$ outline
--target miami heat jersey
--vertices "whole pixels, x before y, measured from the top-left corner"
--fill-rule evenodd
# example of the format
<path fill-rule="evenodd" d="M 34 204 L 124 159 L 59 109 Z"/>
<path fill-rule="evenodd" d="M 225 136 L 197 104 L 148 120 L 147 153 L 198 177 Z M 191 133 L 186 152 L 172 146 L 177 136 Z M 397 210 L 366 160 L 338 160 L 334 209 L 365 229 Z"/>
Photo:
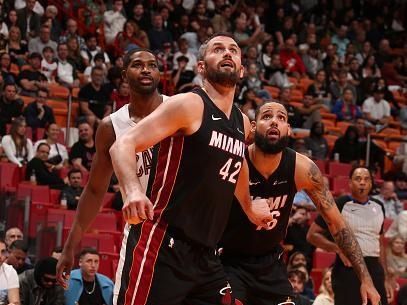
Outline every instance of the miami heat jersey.
<path fill-rule="evenodd" d="M 126 104 L 118 110 L 110 115 L 112 123 L 116 137 L 116 139 L 126 132 L 130 128 L 135 126 L 137 124 L 130 118 L 129 109 L 129 104 Z M 153 148 L 149 148 L 149 149 L 142 152 L 136 153 L 137 167 L 137 175 L 144 190 L 146 190 L 149 176 L 152 165 L 152 152 Z M 164 101 L 170 97 L 162 95 Z"/>
<path fill-rule="evenodd" d="M 201 97 L 204 107 L 201 126 L 195 133 L 189 136 L 176 136 L 167 138 L 155 146 L 153 154 L 153 167 L 150 177 L 147 194 L 154 206 L 155 214 L 160 216 L 169 226 L 182 231 L 188 238 L 200 244 L 210 247 L 216 247 L 226 224 L 229 214 L 237 181 L 244 157 L 245 143 L 243 116 L 239 109 L 233 105 L 229 118 L 216 106 L 203 89 L 199 88 L 192 91 Z"/>
<path fill-rule="evenodd" d="M 294 196 L 297 191 L 294 178 L 295 172 L 296 152 L 286 147 L 282 153 L 282 157 L 277 168 L 271 176 L 267 179 L 259 173 L 249 158 L 248 151 L 246 151 L 246 158 L 249 168 L 249 183 L 251 198 L 255 199 L 262 198 L 271 198 L 270 209 L 273 219 L 270 223 L 267 229 L 258 227 L 249 221 L 235 197 L 231 210 L 229 220 L 220 244 L 224 251 L 225 255 L 258 256 L 267 254 L 273 251 L 274 248 L 279 245 L 285 236 Z"/>

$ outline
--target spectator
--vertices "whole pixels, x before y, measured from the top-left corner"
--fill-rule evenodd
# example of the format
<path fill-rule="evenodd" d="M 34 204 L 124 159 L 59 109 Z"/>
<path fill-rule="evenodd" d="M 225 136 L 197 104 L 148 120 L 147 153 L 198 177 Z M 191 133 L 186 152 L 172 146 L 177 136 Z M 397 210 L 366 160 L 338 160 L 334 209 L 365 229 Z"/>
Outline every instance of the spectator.
<path fill-rule="evenodd" d="M 379 89 L 376 85 L 373 91 L 373 96 L 366 99 L 363 103 L 362 107 L 364 116 L 371 124 L 376 125 L 383 125 L 387 124 L 390 118 L 390 107 L 389 103 L 385 100 L 383 98 L 384 93 L 382 89 Z"/>
<path fill-rule="evenodd" d="M 360 159 L 362 159 L 361 152 L 361 147 L 359 141 L 358 132 L 356 126 L 348 126 L 344 136 L 340 137 L 336 140 L 331 155 L 333 159 L 337 153 L 339 156 L 339 161 L 343 163 L 349 163 L 358 164 Z"/>
<path fill-rule="evenodd" d="M 331 110 L 332 104 L 331 106 L 332 97 L 330 93 L 326 76 L 326 74 L 325 70 L 321 69 L 317 71 L 314 81 L 307 89 L 307 90 L 306 94 L 312 96 L 316 102 L 321 103 L 330 108 Z"/>
<path fill-rule="evenodd" d="M 195 75 L 193 71 L 187 71 L 186 68 L 188 64 L 189 60 L 186 56 L 182 55 L 179 55 L 177 59 L 177 69 L 173 71 L 172 76 L 173 74 L 173 82 L 175 86 L 177 92 L 183 92 L 182 89 L 183 88 L 187 85 L 191 85 Z"/>
<path fill-rule="evenodd" d="M 57 44 L 55 41 L 51 40 L 51 28 L 45 25 L 41 25 L 39 37 L 32 38 L 29 42 L 28 47 L 28 49 L 30 53 L 37 53 L 42 54 L 44 47 L 48 46 L 52 48 L 55 54 L 56 52 Z"/>
<path fill-rule="evenodd" d="M 324 273 L 322 279 L 321 285 L 319 289 L 319 293 L 314 301 L 313 305 L 334 305 L 334 295 L 332 287 L 331 276 L 332 271 L 331 269 L 327 269 Z"/>
<path fill-rule="evenodd" d="M 289 38 L 285 40 L 285 42 L 284 46 L 280 51 L 280 56 L 281 62 L 283 66 L 292 76 L 299 77 L 304 75 L 305 73 L 305 67 L 303 62 L 301 58 L 295 50 L 295 44 L 292 38 Z"/>
<path fill-rule="evenodd" d="M 74 168 L 81 170 L 83 172 L 88 172 L 91 167 L 93 157 L 96 151 L 95 145 L 93 137 L 93 128 L 86 122 L 82 122 L 78 124 L 79 140 L 72 147 L 70 153 L 70 161 Z"/>
<path fill-rule="evenodd" d="M 92 82 L 91 81 L 91 74 L 94 67 L 102 68 L 103 70 L 103 83 L 105 83 L 107 74 L 108 74 L 107 67 L 104 61 L 104 55 L 101 53 L 99 53 L 94 56 L 94 65 L 93 67 L 91 66 L 86 67 L 86 68 L 83 73 L 84 81 L 86 83 Z M 109 70 L 110 71 L 112 68 Z"/>
<path fill-rule="evenodd" d="M 55 165 L 55 168 L 59 170 L 66 164 L 69 158 L 66 146 L 60 143 L 58 143 L 60 140 L 61 128 L 55 123 L 50 123 L 47 127 L 45 132 L 46 138 L 37 141 L 34 146 L 34 151 L 37 151 L 38 146 L 42 143 L 46 143 L 50 146 L 50 150 L 48 158 L 48 163 Z"/>
<path fill-rule="evenodd" d="M 11 59 L 10 55 L 6 52 L 2 52 L 4 53 L 0 53 L 0 67 L 1 73 L 0 75 L 2 79 L 1 83 L 5 84 L 10 83 L 15 83 L 15 79 L 16 77 L 15 73 L 11 71 Z"/>
<path fill-rule="evenodd" d="M 17 97 L 17 86 L 13 83 L 6 83 L 3 88 L 3 93 L 0 98 L 0 135 L 3 136 L 6 134 L 6 124 L 10 124 L 14 118 L 21 117 L 24 104 L 22 100 Z"/>
<path fill-rule="evenodd" d="M 407 175 L 405 172 L 399 171 L 399 172 L 395 174 L 394 179 L 395 187 L 395 191 L 397 196 L 400 200 L 404 200 L 407 199 Z"/>
<path fill-rule="evenodd" d="M 322 160 L 326 159 L 327 155 L 328 155 L 329 149 L 327 141 L 324 137 L 324 124 L 321 122 L 316 122 L 311 126 L 309 138 L 308 137 L 304 139 L 305 143 L 305 147 L 312 152 L 312 158 L 314 159 L 318 159 Z"/>
<path fill-rule="evenodd" d="M 61 192 L 60 198 L 66 198 L 67 202 L 67 208 L 70 210 L 76 210 L 78 203 L 79 198 L 82 193 L 83 189 L 82 184 L 82 172 L 78 169 L 73 169 L 68 172 L 68 178 L 69 184 L 64 187 Z"/>
<path fill-rule="evenodd" d="M 288 88 L 292 85 L 291 84 L 288 78 L 287 71 L 287 70 L 283 68 L 281 63 L 280 56 L 280 55 L 276 53 L 271 55 L 271 60 L 269 66 L 266 68 L 265 73 L 265 81 L 269 84 L 267 85 L 275 86 L 281 88 Z"/>
<path fill-rule="evenodd" d="M 257 65 L 255 63 L 251 63 L 250 65 L 249 63 L 247 74 L 243 81 L 242 86 L 242 90 L 251 89 L 255 92 L 256 96 L 261 98 L 264 100 L 268 100 L 272 99 L 268 91 L 263 89 L 263 86 L 260 77 Z"/>
<path fill-rule="evenodd" d="M 33 128 L 44 128 L 51 124 L 55 122 L 54 114 L 52 108 L 47 105 L 48 94 L 48 90 L 40 88 L 37 92 L 37 98 L 32 102 L 28 104 L 24 111 L 24 115 L 27 121 L 27 125 Z"/>
<path fill-rule="evenodd" d="M 309 217 L 308 210 L 304 207 L 299 206 L 294 209 L 290 218 L 286 236 L 284 240 L 284 245 L 292 245 L 292 249 L 288 253 L 289 256 L 292 256 L 292 260 L 288 261 L 294 261 L 295 253 L 297 252 L 301 252 L 305 258 L 304 266 L 309 265 L 312 261 L 312 256 L 314 251 L 314 247 L 306 241 L 306 237 L 309 227 L 308 221 Z M 292 263 L 293 267 L 297 267 L 296 263 Z"/>
<path fill-rule="evenodd" d="M 6 247 L 8 248 L 15 240 L 23 240 L 24 236 L 22 231 L 17 227 L 13 227 L 11 228 L 10 228 L 6 231 L 5 238 Z"/>
<path fill-rule="evenodd" d="M 22 33 L 22 38 L 27 40 L 34 37 L 38 36 L 40 29 L 40 16 L 33 10 L 37 2 L 36 0 L 26 0 L 26 6 L 23 8 L 17 10 L 17 23 L 21 33 Z"/>
<path fill-rule="evenodd" d="M 407 255 L 405 251 L 405 240 L 400 236 L 396 236 L 392 238 L 388 244 L 386 257 L 388 270 L 393 280 L 397 280 L 398 277 L 407 278 Z"/>
<path fill-rule="evenodd" d="M 33 158 L 34 154 L 32 141 L 26 136 L 26 120 L 22 117 L 18 117 L 13 120 L 11 125 L 10 134 L 6 135 L 2 138 L 1 145 L 9 161 L 21 167 Z"/>
<path fill-rule="evenodd" d="M 360 65 L 364 66 L 363 64 L 366 60 L 367 57 L 373 54 L 373 50 L 370 42 L 368 41 L 364 41 L 363 44 L 362 50 L 358 53 L 356 54 L 356 58 L 358 61 Z"/>
<path fill-rule="evenodd" d="M 96 34 L 92 33 L 91 33 L 86 36 L 85 43 L 86 41 L 86 46 L 82 49 L 80 53 L 82 57 L 84 66 L 94 66 L 94 58 L 96 54 L 101 53 L 103 54 L 105 58 L 105 62 L 108 68 L 110 68 L 110 61 L 109 57 L 106 52 L 104 52 L 99 45 L 98 47 Z"/>
<path fill-rule="evenodd" d="M 224 4 L 221 8 L 219 14 L 215 14 L 215 15 L 211 20 L 212 25 L 215 32 L 231 32 L 232 30 L 232 24 L 230 20 L 231 20 L 232 9 L 230 5 L 226 4 Z"/>
<path fill-rule="evenodd" d="M 10 9 L 8 12 L 6 20 L 6 24 L 7 24 L 9 31 L 11 27 L 14 26 L 18 27 L 17 20 L 17 13 L 15 9 Z"/>
<path fill-rule="evenodd" d="M 20 66 L 24 64 L 27 58 L 28 52 L 28 48 L 27 43 L 23 40 L 21 38 L 21 31 L 17 26 L 13 26 L 9 28 L 9 36 L 8 43 L 7 48 L 8 46 L 8 52 L 11 58 L 12 63 L 16 64 Z"/>
<path fill-rule="evenodd" d="M 162 51 L 164 43 L 171 43 L 174 41 L 173 40 L 171 32 L 164 28 L 163 27 L 163 19 L 161 15 L 156 13 L 153 17 L 152 24 L 152 28 L 148 30 L 147 34 L 150 42 L 150 49 L 154 51 Z"/>
<path fill-rule="evenodd" d="M 77 21 L 71 18 L 67 20 L 66 25 L 66 32 L 62 34 L 62 35 L 59 39 L 59 43 L 68 43 L 68 42 L 71 38 L 75 39 L 79 47 L 79 49 L 85 48 L 86 47 L 84 38 L 82 37 L 78 34 L 78 30 Z"/>
<path fill-rule="evenodd" d="M 177 61 L 179 56 L 184 56 L 188 58 L 188 62 L 185 68 L 185 71 L 190 71 L 194 73 L 195 76 L 196 71 L 197 59 L 195 55 L 189 51 L 188 41 L 184 38 L 180 38 L 178 41 L 178 48 L 179 50 L 174 54 L 173 61 L 173 69 L 176 70 L 178 69 L 178 63 Z"/>
<path fill-rule="evenodd" d="M 58 14 L 58 10 L 56 6 L 54 5 L 48 5 L 45 10 L 44 17 L 51 21 L 51 39 L 56 42 L 58 42 L 62 31 L 61 25 L 58 18 L 57 19 Z"/>
<path fill-rule="evenodd" d="M 125 81 L 121 80 L 118 90 L 114 89 L 111 96 L 111 99 L 113 103 L 113 112 L 116 111 L 122 107 L 126 104 L 128 104 L 130 100 L 130 91 L 129 84 Z"/>
<path fill-rule="evenodd" d="M 301 44 L 299 49 L 301 54 L 301 58 L 303 62 L 306 69 L 307 74 L 312 78 L 314 79 L 316 75 L 317 72 L 323 68 L 323 65 L 321 57 L 318 46 L 315 44 L 311 44 L 309 47 L 306 43 L 302 45 Z"/>
<path fill-rule="evenodd" d="M 42 56 L 38 53 L 31 53 L 29 56 L 29 62 L 30 66 L 29 69 L 24 70 L 19 73 L 18 77 L 17 82 L 20 86 L 22 88 L 21 93 L 22 95 L 33 96 L 35 97 L 39 89 L 48 89 L 48 82 L 47 78 L 41 71 L 41 66 Z"/>
<path fill-rule="evenodd" d="M 332 37 L 331 42 L 333 44 L 337 45 L 337 53 L 339 57 L 343 59 L 345 55 L 347 47 L 347 46 L 350 42 L 348 38 L 347 37 L 347 33 L 348 29 L 346 25 L 341 25 L 337 30 L 336 34 Z"/>
<path fill-rule="evenodd" d="M 36 183 L 39 185 L 46 185 L 52 188 L 57 189 L 61 189 L 64 185 L 64 181 L 60 178 L 58 173 L 55 168 L 56 166 L 47 162 L 50 150 L 50 146 L 46 143 L 42 143 L 38 145 L 35 157 L 28 162 L 26 172 L 25 180 L 30 180 L 31 176 L 35 176 Z"/>
<path fill-rule="evenodd" d="M 44 47 L 42 52 L 43 58 L 41 62 L 41 71 L 47 78 L 48 82 L 54 82 L 57 71 L 57 64 L 54 51 L 51 47 L 47 46 L 45 47 Z"/>
<path fill-rule="evenodd" d="M 352 90 L 353 96 L 353 103 L 356 103 L 357 99 L 357 92 L 355 86 L 352 85 L 349 81 L 347 77 L 347 71 L 345 70 L 340 70 L 338 73 L 338 80 L 334 82 L 331 83 L 330 87 L 330 91 L 332 95 L 334 101 L 335 101 L 339 99 L 343 96 L 344 90 L 348 88 Z"/>
<path fill-rule="evenodd" d="M 303 122 L 302 127 L 306 129 L 310 129 L 314 123 L 319 122 L 322 120 L 321 114 L 320 113 L 320 109 L 323 108 L 327 108 L 326 106 L 322 104 L 315 101 L 311 95 L 305 94 L 302 101 L 303 105 L 303 107 L 298 108 L 298 110 L 302 116 Z"/>
<path fill-rule="evenodd" d="M 295 269 L 288 272 L 288 278 L 293 288 L 294 298 L 294 304 L 299 305 L 310 305 L 312 304 L 310 300 L 301 294 L 303 292 L 306 279 L 306 276 L 302 271 Z"/>
<path fill-rule="evenodd" d="M 104 77 L 104 73 L 103 68 L 97 66 L 92 69 L 91 76 L 91 82 L 80 89 L 78 96 L 80 100 L 80 112 L 82 116 L 85 116 L 89 123 L 93 126 L 97 125 L 102 118 L 110 114 L 112 109 L 109 99 L 111 92 L 106 84 L 103 84 Z"/>
<path fill-rule="evenodd" d="M 174 26 L 173 32 L 172 30 L 174 40 L 178 40 L 183 34 L 191 31 L 190 20 L 189 15 L 185 13 L 182 13 L 179 17 L 178 24 L 177 22 Z"/>
<path fill-rule="evenodd" d="M 399 213 L 399 214 L 393 221 L 386 233 L 385 232 L 385 237 L 389 239 L 389 238 L 393 238 L 397 236 L 401 236 L 405 242 L 406 240 L 407 242 L 407 210 L 405 210 Z"/>
<path fill-rule="evenodd" d="M 372 54 L 366 56 L 362 64 L 361 65 L 361 74 L 363 78 L 367 78 L 376 79 L 381 77 L 381 72 L 377 64 L 376 65 L 375 56 Z"/>
<path fill-rule="evenodd" d="M 35 265 L 34 269 L 28 270 L 19 275 L 21 305 L 65 305 L 64 294 L 64 289 L 56 284 L 56 270 L 57 260 L 51 257 L 47 257 L 38 261 Z"/>
<path fill-rule="evenodd" d="M 54 248 L 51 253 L 51 257 L 55 258 L 55 259 L 59 260 L 60 256 L 61 258 L 63 248 L 60 246 L 58 246 Z"/>
<path fill-rule="evenodd" d="M 58 60 L 57 58 L 56 78 L 57 82 L 62 85 L 70 89 L 79 87 L 79 80 L 76 71 L 76 67 L 70 63 L 68 58 L 69 54 L 67 44 L 63 43 L 60 43 L 57 48 Z"/>
<path fill-rule="evenodd" d="M 108 45 L 113 43 L 115 39 L 117 34 L 121 31 L 126 21 L 126 17 L 123 14 L 123 0 L 114 0 L 112 10 L 107 10 L 109 11 L 104 12 L 104 33 L 106 42 Z"/>
<path fill-rule="evenodd" d="M 300 113 L 298 109 L 290 104 L 291 100 L 291 89 L 286 87 L 284 87 L 280 90 L 279 94 L 278 99 L 281 104 L 286 108 L 288 117 L 288 124 L 289 122 L 291 128 L 302 128 L 302 123 L 303 121 Z"/>
<path fill-rule="evenodd" d="M 133 21 L 140 26 L 141 30 L 146 31 L 148 31 L 151 27 L 150 13 L 149 11 L 145 12 L 143 3 L 136 3 L 134 6 L 133 11 L 133 15 L 131 19 Z"/>
<path fill-rule="evenodd" d="M 68 49 L 68 56 L 67 61 L 74 66 L 74 68 L 78 71 L 84 71 L 85 67 L 83 63 L 82 57 L 80 53 L 80 50 L 78 42 L 76 38 L 74 37 L 69 37 L 66 42 Z"/>
<path fill-rule="evenodd" d="M 255 29 L 251 35 L 248 34 L 248 27 L 246 18 L 242 16 L 241 16 L 236 19 L 235 20 L 235 29 L 233 33 L 234 36 L 239 45 L 242 49 L 242 51 L 245 51 L 247 47 L 252 46 L 250 45 L 255 45 L 260 42 L 261 35 L 263 32 L 260 26 L 259 26 Z"/>
<path fill-rule="evenodd" d="M 395 190 L 394 183 L 391 181 L 384 181 L 380 188 L 380 193 L 372 197 L 375 198 L 379 200 L 383 203 L 386 218 L 388 218 L 395 219 L 399 213 L 403 211 L 404 208 L 403 205 L 398 198 L 396 192 L 395 194 Z"/>
<path fill-rule="evenodd" d="M 402 59 L 404 59 L 400 56 L 395 56 L 390 59 L 387 60 L 383 65 L 381 71 L 382 76 L 390 86 L 396 86 L 403 87 L 406 85 L 407 81 L 407 76 L 404 75 L 404 76 L 400 74 L 398 70 L 401 68 L 402 64 Z"/>
<path fill-rule="evenodd" d="M 121 32 L 118 33 L 115 39 L 114 45 L 115 47 L 116 56 L 122 55 L 125 52 L 132 48 L 138 47 L 141 48 L 149 48 L 150 44 L 149 39 L 145 31 L 141 30 L 138 25 L 134 22 L 130 20 L 125 22 Z"/>
<path fill-rule="evenodd" d="M 347 121 L 352 122 L 356 120 L 357 119 L 362 117 L 362 113 L 360 107 L 354 104 L 353 101 L 354 101 L 353 92 L 350 88 L 346 88 L 343 90 L 343 94 L 342 98 L 338 99 L 334 105 L 332 109 L 332 113 L 333 113 L 337 116 L 337 120 L 340 121 Z"/>
<path fill-rule="evenodd" d="M 113 282 L 108 278 L 98 272 L 99 266 L 99 254 L 95 249 L 89 248 L 85 248 L 80 252 L 79 265 L 80 269 L 78 269 L 71 271 L 68 288 L 65 292 L 65 296 L 66 300 L 65 305 L 86 304 L 101 304 L 112 305 L 113 301 Z"/>
<path fill-rule="evenodd" d="M 7 264 L 13 266 L 17 273 L 17 274 L 21 274 L 23 272 L 27 270 L 32 269 L 32 266 L 26 262 L 28 253 L 28 245 L 22 240 L 14 240 L 8 248 L 8 254 L 9 254 L 6 261 Z"/>
<path fill-rule="evenodd" d="M 0 240 L 0 304 L 20 304 L 19 289 L 19 282 L 17 273 L 14 268 L 6 263 L 7 256 L 8 252 L 7 253 L 6 245 L 4 241 Z"/>

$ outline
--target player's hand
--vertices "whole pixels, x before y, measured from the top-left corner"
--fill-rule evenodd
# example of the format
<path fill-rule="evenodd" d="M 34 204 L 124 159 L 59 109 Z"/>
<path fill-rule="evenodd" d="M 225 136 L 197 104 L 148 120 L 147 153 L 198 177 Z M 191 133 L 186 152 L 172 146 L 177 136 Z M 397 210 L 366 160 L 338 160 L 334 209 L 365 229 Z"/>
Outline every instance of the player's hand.
<path fill-rule="evenodd" d="M 254 199 L 256 200 L 252 200 L 251 206 L 247 214 L 249 220 L 258 226 L 266 228 L 268 227 L 268 222 L 270 222 L 273 218 L 270 212 L 269 202 L 268 199 Z"/>
<path fill-rule="evenodd" d="M 386 279 L 384 285 L 385 283 L 385 287 L 387 299 L 389 304 L 393 302 L 394 296 L 394 292 L 393 285 L 392 285 L 390 280 L 388 279 Z"/>
<path fill-rule="evenodd" d="M 61 255 L 58 261 L 56 269 L 56 278 L 59 285 L 65 289 L 67 289 L 70 275 L 74 262 L 74 251 L 69 249 L 66 246 L 63 250 Z"/>
<path fill-rule="evenodd" d="M 153 205 L 147 196 L 141 192 L 137 191 L 129 194 L 126 198 L 122 210 L 125 221 L 131 224 L 136 224 L 147 219 L 153 220 Z"/>
<path fill-rule="evenodd" d="M 379 305 L 381 304 L 380 299 L 380 295 L 375 288 L 371 279 L 369 281 L 363 282 L 361 283 L 360 290 L 362 301 L 362 305 L 367 305 L 369 299 L 372 305 Z"/>

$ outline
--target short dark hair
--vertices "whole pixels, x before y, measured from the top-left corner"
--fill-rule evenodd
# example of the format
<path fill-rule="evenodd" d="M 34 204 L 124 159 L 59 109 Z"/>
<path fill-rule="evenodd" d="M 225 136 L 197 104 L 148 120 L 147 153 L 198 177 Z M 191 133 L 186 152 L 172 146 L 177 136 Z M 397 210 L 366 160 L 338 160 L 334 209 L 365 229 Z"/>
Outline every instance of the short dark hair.
<path fill-rule="evenodd" d="M 15 250 L 15 249 L 23 251 L 25 253 L 29 252 L 28 251 L 28 246 L 26 242 L 22 240 L 14 240 L 9 247 L 9 250 Z"/>
<path fill-rule="evenodd" d="M 81 177 L 82 175 L 82 174 L 81 170 L 77 169 L 71 169 L 68 173 L 67 175 L 69 179 L 70 178 L 72 174 L 77 173 L 81 173 Z"/>
<path fill-rule="evenodd" d="M 49 144 L 45 142 L 43 142 L 39 144 L 36 151 L 38 152 L 41 147 L 44 146 L 48 147 L 50 150 L 51 148 Z"/>
<path fill-rule="evenodd" d="M 349 179 L 352 179 L 354 172 L 358 169 L 366 169 L 369 173 L 372 183 L 372 184 L 374 183 L 374 179 L 373 174 L 370 168 L 369 168 L 365 166 L 359 165 L 357 165 L 353 167 L 352 168 L 349 174 Z"/>
<path fill-rule="evenodd" d="M 87 254 L 100 255 L 98 251 L 95 248 L 87 247 L 83 249 L 82 249 L 79 255 L 79 258 L 82 258 Z"/>
<path fill-rule="evenodd" d="M 127 69 L 131 61 L 131 56 L 136 53 L 139 52 L 147 52 L 153 55 L 156 59 L 157 61 L 157 58 L 153 51 L 149 49 L 143 48 L 132 48 L 134 49 L 130 49 L 124 56 L 123 60 L 124 66 L 124 70 L 128 70 Z"/>
<path fill-rule="evenodd" d="M 49 94 L 49 90 L 46 88 L 42 87 L 38 89 L 37 92 L 37 96 L 39 92 L 43 92 L 47 93 L 47 97 Z"/>
<path fill-rule="evenodd" d="M 56 253 L 62 253 L 63 249 L 63 247 L 61 246 L 57 246 L 55 247 L 54 247 L 51 253 L 55 252 Z"/>
<path fill-rule="evenodd" d="M 297 269 L 293 269 L 288 272 L 288 278 L 290 279 L 294 277 L 298 277 L 299 280 L 303 283 L 305 283 L 306 279 L 306 275 L 301 270 Z"/>
<path fill-rule="evenodd" d="M 53 48 L 49 46 L 45 46 L 42 51 L 42 53 L 45 53 L 47 51 L 52 51 L 50 52 L 55 53 Z"/>
<path fill-rule="evenodd" d="M 198 60 L 203 60 L 205 56 L 207 47 L 209 42 L 214 38 L 222 36 L 231 38 L 235 41 L 235 37 L 230 33 L 226 32 L 219 32 L 212 35 L 204 41 L 201 45 L 199 49 L 198 56 Z"/>

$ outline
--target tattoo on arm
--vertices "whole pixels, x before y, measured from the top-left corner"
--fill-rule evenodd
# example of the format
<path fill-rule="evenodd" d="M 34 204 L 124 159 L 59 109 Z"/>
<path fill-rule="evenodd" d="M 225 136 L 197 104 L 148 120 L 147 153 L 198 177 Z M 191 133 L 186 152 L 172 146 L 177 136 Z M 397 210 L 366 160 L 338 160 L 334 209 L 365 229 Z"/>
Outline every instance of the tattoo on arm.
<path fill-rule="evenodd" d="M 335 206 L 335 202 L 330 191 L 326 188 L 324 184 L 322 175 L 318 167 L 311 161 L 311 165 L 308 171 L 308 178 L 311 184 L 307 191 L 308 196 L 309 195 L 313 202 L 316 206 L 322 213 L 326 210 L 330 209 L 333 206 Z"/>
<path fill-rule="evenodd" d="M 354 234 L 348 226 L 347 226 L 337 231 L 333 236 L 338 246 L 345 255 L 350 261 L 359 279 L 362 281 L 363 279 L 370 278 L 370 275 L 367 269 L 363 256 L 362 252 L 358 243 L 355 238 Z"/>

